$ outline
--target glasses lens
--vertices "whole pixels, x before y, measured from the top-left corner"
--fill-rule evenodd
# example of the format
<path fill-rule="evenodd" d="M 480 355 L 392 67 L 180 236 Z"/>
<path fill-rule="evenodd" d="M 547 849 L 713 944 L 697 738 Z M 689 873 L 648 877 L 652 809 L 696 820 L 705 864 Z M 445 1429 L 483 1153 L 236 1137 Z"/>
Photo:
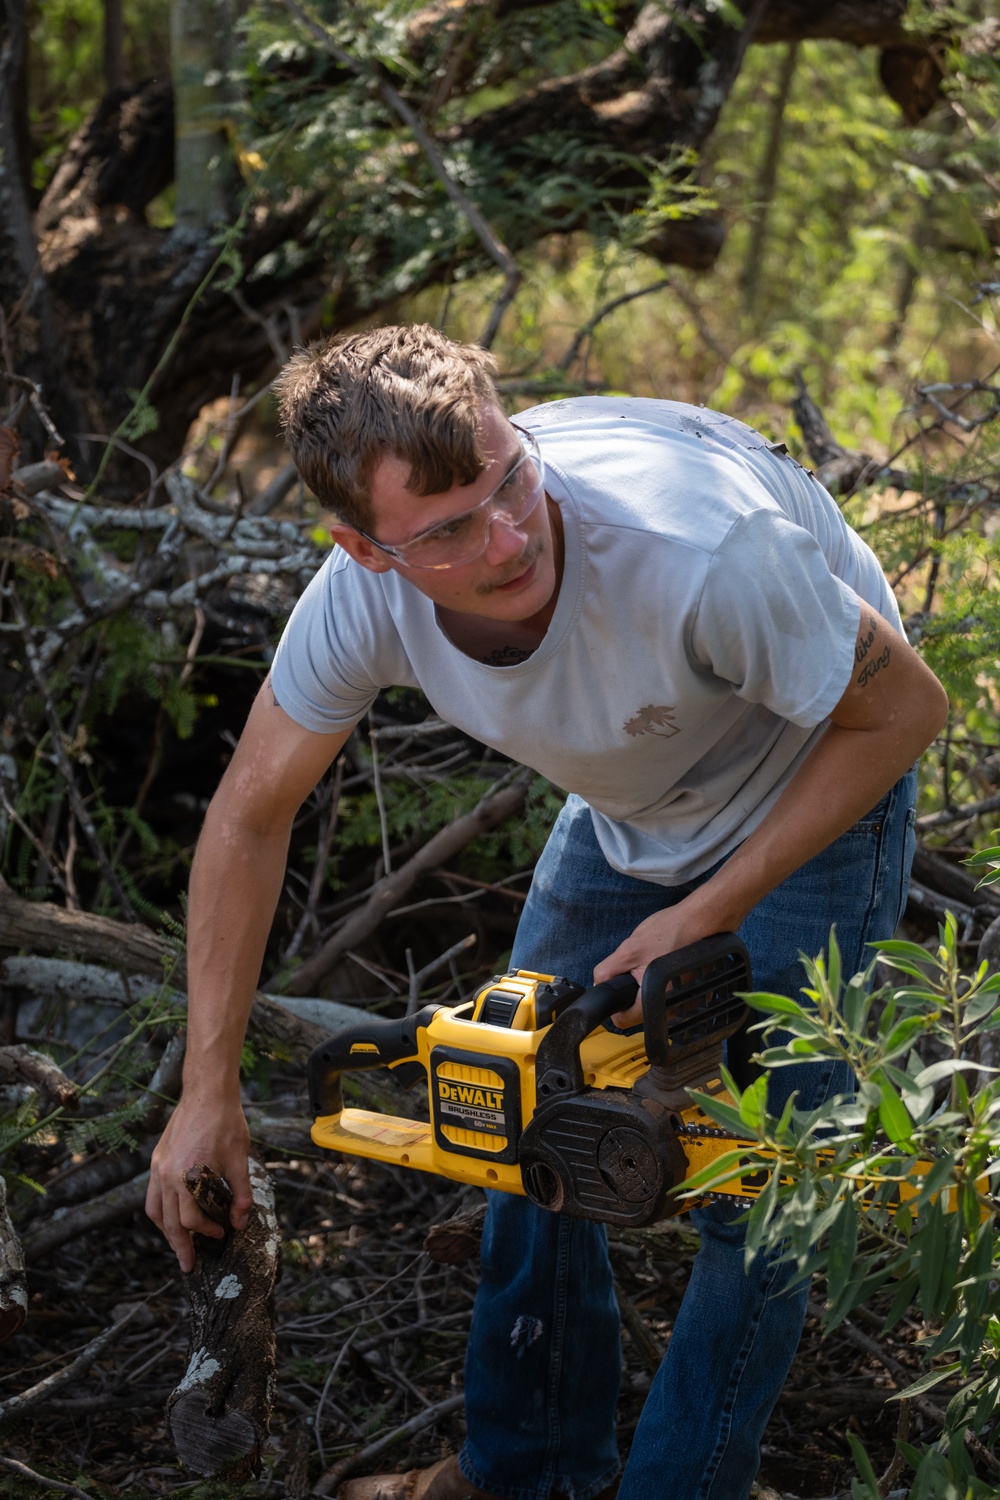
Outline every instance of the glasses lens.
<path fill-rule="evenodd" d="M 489 524 L 494 516 L 500 516 L 516 526 L 531 513 L 544 488 L 541 461 L 536 449 L 528 449 L 513 467 L 495 491 L 476 507 L 441 524 L 399 549 L 407 565 L 417 567 L 453 567 L 474 559 L 487 548 Z"/>

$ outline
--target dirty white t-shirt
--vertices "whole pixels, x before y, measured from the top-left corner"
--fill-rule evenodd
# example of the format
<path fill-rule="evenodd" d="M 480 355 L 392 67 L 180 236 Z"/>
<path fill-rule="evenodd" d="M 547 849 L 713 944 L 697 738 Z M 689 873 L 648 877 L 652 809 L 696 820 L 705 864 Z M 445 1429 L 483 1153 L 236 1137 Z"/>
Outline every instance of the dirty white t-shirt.
<path fill-rule="evenodd" d="M 817 480 L 748 427 L 702 408 L 645 399 L 587 397 L 535 407 L 515 420 L 536 433 L 546 464 L 546 490 L 561 508 L 565 540 L 564 572 L 556 609 L 544 640 L 530 658 L 514 666 L 486 666 L 456 648 L 437 624 L 435 605 L 394 572 L 371 574 L 337 549 L 310 583 L 289 620 L 271 671 L 277 702 L 295 721 L 314 732 L 335 733 L 357 722 L 383 686 L 419 686 L 441 718 L 534 769 L 589 803 L 599 843 L 613 868 L 669 886 L 700 874 L 739 844 L 762 820 L 815 742 L 850 679 L 862 599 L 900 628 L 895 602 L 877 561 Z"/>

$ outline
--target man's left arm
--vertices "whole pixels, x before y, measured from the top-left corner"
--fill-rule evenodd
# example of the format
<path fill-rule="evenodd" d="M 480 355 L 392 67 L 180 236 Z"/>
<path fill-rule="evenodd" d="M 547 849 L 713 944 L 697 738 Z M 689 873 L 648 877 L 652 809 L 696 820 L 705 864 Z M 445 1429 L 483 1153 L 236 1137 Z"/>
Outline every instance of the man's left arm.
<path fill-rule="evenodd" d="M 948 706 L 944 689 L 920 657 L 884 618 L 863 602 L 850 682 L 831 714 L 827 730 L 763 821 L 712 877 L 687 898 L 642 922 L 625 942 L 595 968 L 595 983 L 630 970 L 639 981 L 651 959 L 719 931 L 735 931 L 755 905 L 782 881 L 854 825 L 913 764 L 943 726 Z M 639 1002 L 615 1021 L 621 1026 L 635 1025 L 642 1019 Z"/>

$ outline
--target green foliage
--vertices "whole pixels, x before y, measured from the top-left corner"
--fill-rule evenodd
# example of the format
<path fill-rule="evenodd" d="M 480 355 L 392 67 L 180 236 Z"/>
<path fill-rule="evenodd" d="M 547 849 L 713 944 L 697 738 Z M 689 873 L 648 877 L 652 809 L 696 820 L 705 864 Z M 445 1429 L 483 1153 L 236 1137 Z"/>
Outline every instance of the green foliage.
<path fill-rule="evenodd" d="M 718 1123 L 758 1143 L 688 1182 L 689 1190 L 757 1168 L 771 1175 L 748 1215 L 747 1255 L 774 1252 L 793 1264 L 796 1281 L 821 1271 L 826 1277 L 826 1326 L 831 1328 L 878 1294 L 889 1330 L 913 1307 L 924 1318 L 926 1333 L 916 1348 L 928 1372 L 899 1396 L 914 1397 L 944 1379 L 960 1379 L 960 1389 L 948 1404 L 944 1438 L 932 1448 L 906 1451 L 916 1476 L 913 1494 L 939 1500 L 958 1494 L 986 1495 L 962 1440 L 964 1433 L 991 1434 L 1000 1405 L 1000 1327 L 995 1316 L 995 1282 L 1000 1270 L 1000 1233 L 994 1218 L 996 1181 L 1000 1173 L 1000 1077 L 975 1060 L 978 1042 L 1000 1028 L 1000 974 L 990 974 L 985 962 L 971 975 L 961 971 L 956 923 L 948 916 L 934 953 L 907 941 L 881 943 L 876 957 L 904 979 L 868 993 L 875 961 L 864 974 L 844 976 L 834 932 L 826 957 L 802 958 L 808 978 L 802 1001 L 758 992 L 745 998 L 763 1016 L 761 1061 L 768 1070 L 829 1059 L 849 1063 L 858 1081 L 855 1098 L 835 1098 L 807 1114 L 796 1111 L 793 1097 L 779 1119 L 767 1112 L 767 1075 L 743 1093 L 727 1078 L 733 1104 L 699 1095 L 699 1103 Z M 862 1479 L 854 1494 L 875 1496 L 870 1465 L 860 1448 L 854 1448 Z"/>

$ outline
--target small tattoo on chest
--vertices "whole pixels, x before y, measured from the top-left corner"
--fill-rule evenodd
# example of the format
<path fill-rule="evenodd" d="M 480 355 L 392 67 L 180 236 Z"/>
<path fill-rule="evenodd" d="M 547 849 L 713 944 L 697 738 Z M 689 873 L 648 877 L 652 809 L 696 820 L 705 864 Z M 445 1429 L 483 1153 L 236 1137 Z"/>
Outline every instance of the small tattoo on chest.
<path fill-rule="evenodd" d="M 482 658 L 484 664 L 501 667 L 520 663 L 528 659 L 534 652 L 530 649 L 524 649 L 511 646 L 504 646 L 494 650 Z"/>

